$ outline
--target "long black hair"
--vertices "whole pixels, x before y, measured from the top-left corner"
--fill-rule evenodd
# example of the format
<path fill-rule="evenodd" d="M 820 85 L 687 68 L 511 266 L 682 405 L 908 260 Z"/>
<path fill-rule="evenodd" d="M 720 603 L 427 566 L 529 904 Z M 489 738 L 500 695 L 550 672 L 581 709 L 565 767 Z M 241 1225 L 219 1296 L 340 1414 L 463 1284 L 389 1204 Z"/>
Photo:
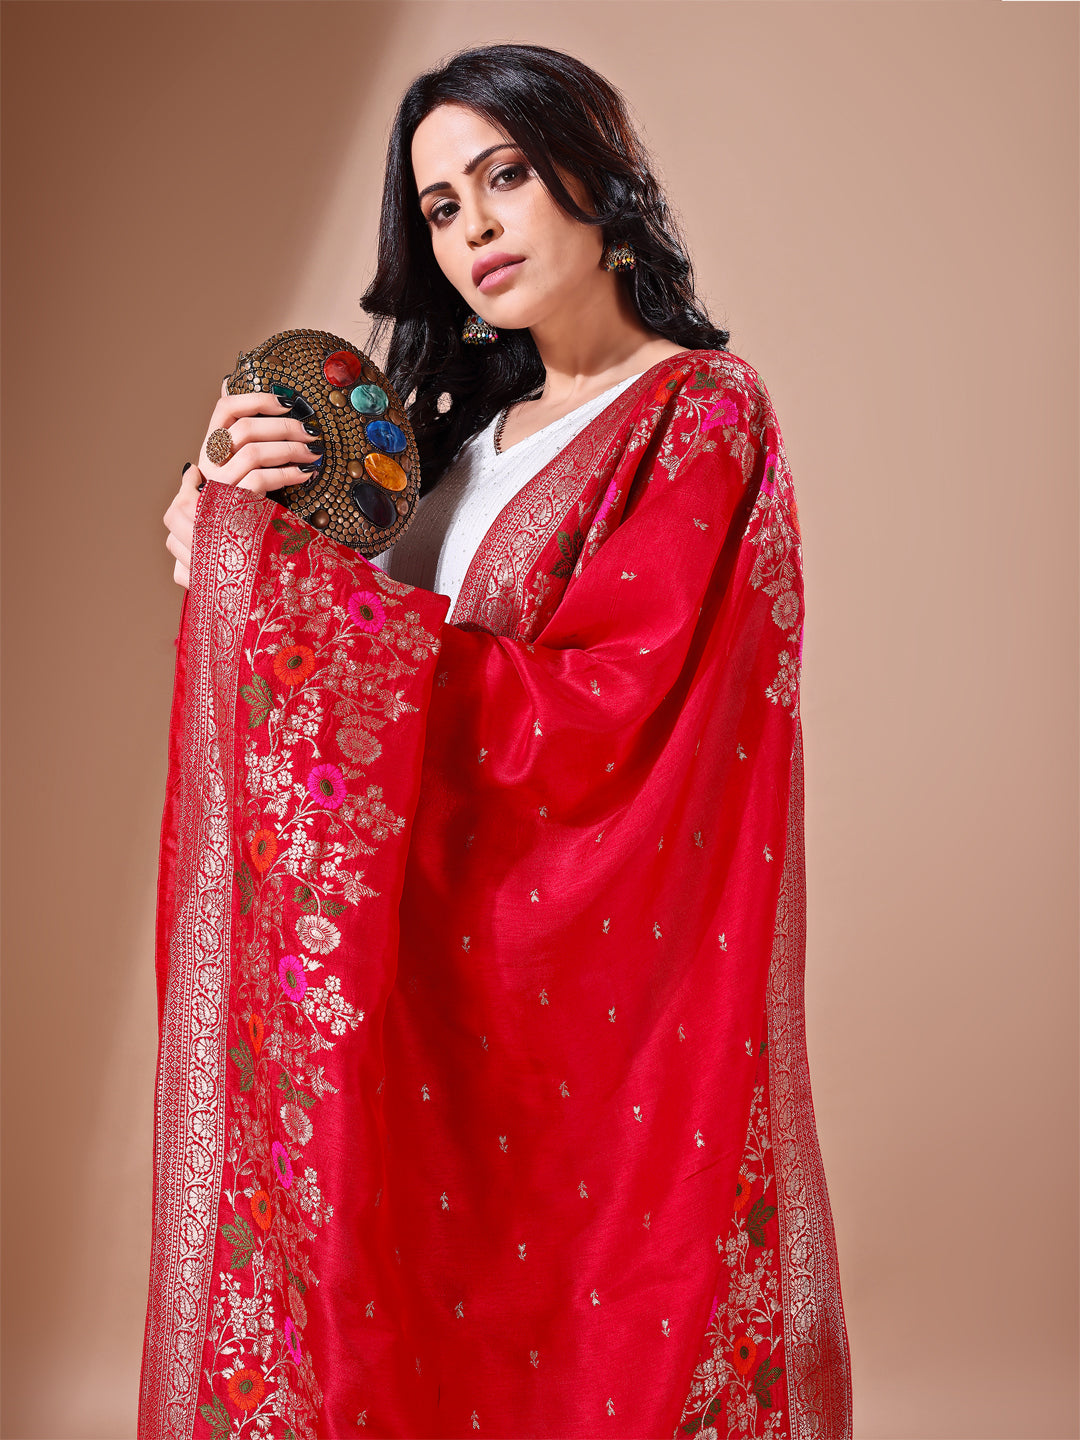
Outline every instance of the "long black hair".
<path fill-rule="evenodd" d="M 405 397 L 417 440 L 426 491 L 436 482 L 463 443 L 505 407 L 543 384 L 544 367 L 528 330 L 501 331 L 497 344 L 470 347 L 460 337 L 469 307 L 438 268 L 417 194 L 410 147 L 418 124 L 441 103 L 463 104 L 499 127 L 520 149 L 557 204 L 577 221 L 601 227 L 605 242 L 630 242 L 637 256 L 636 267 L 621 273 L 641 320 L 652 330 L 687 349 L 726 349 L 730 333 L 714 325 L 695 296 L 691 265 L 666 202 L 618 90 L 580 60 L 543 46 L 501 44 L 466 50 L 413 81 L 399 105 L 389 142 L 379 235 L 377 271 L 360 304 L 377 318 L 371 344 L 378 344 L 391 324 L 385 369 L 392 384 Z M 559 168 L 583 181 L 595 205 L 592 214 L 580 208 L 559 177 Z"/>

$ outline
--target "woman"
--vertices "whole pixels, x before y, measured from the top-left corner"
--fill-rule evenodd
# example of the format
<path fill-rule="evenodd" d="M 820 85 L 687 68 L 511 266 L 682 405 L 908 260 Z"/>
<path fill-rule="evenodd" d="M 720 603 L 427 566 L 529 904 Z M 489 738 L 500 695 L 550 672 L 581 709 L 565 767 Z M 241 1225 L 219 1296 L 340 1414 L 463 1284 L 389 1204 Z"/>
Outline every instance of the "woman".
<path fill-rule="evenodd" d="M 159 967 L 162 1033 L 156 1137 L 155 1234 L 141 1407 L 142 1435 L 841 1436 L 851 1434 L 847 1350 L 828 1202 L 813 1123 L 802 1016 L 801 543 L 782 438 L 765 386 L 702 312 L 661 195 L 615 91 L 580 62 L 537 46 L 495 46 L 462 54 L 409 87 L 391 135 L 378 271 L 364 305 L 392 324 L 387 372 L 410 403 L 426 484 L 414 524 L 379 568 L 262 502 L 315 464 L 299 421 L 264 415 L 267 396 L 221 396 L 207 430 L 229 429 L 235 454 L 219 468 L 203 452 L 166 516 L 177 581 L 190 586 L 182 624 L 162 862 Z"/>

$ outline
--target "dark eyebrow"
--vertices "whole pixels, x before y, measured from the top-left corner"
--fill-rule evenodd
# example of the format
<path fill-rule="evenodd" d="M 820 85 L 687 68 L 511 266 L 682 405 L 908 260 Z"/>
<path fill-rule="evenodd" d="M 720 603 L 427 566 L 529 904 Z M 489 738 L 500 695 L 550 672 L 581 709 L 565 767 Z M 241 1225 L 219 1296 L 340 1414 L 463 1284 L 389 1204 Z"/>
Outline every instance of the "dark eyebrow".
<path fill-rule="evenodd" d="M 511 142 L 499 142 L 480 153 L 467 163 L 463 172 L 466 176 L 471 175 L 477 167 L 493 154 L 501 149 L 508 148 L 518 148 Z M 418 202 L 430 193 L 450 188 L 450 182 L 434 182 L 418 193 Z"/>

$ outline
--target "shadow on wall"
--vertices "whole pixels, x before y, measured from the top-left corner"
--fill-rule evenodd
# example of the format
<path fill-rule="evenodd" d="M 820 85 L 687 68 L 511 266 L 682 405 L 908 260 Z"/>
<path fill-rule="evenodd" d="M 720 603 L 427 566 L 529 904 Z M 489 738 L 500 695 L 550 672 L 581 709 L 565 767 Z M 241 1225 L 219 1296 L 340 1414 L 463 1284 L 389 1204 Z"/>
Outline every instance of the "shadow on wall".
<path fill-rule="evenodd" d="M 5 610 L 9 679 L 6 745 L 5 1075 L 4 1436 L 106 1438 L 133 1433 L 149 1251 L 151 1129 L 156 1041 L 152 915 L 179 590 L 172 584 L 161 519 L 185 458 L 195 458 L 219 385 L 237 353 L 283 325 L 290 295 L 312 259 L 356 131 L 381 158 L 394 92 L 373 83 L 396 7 L 391 4 L 56 4 L 3 8 L 4 247 L 7 269 L 5 382 L 7 475 L 25 477 L 6 494 L 5 581 L 21 603 Z"/>

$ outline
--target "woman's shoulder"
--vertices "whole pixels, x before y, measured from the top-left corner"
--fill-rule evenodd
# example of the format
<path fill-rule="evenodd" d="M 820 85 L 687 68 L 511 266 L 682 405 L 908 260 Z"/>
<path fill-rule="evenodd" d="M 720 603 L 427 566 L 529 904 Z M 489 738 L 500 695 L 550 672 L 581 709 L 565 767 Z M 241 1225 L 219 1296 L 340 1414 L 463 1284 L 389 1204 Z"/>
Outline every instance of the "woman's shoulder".
<path fill-rule="evenodd" d="M 686 350 L 668 358 L 653 369 L 650 381 L 652 396 L 664 407 L 672 406 L 669 412 L 673 421 L 684 422 L 691 416 L 697 416 L 704 406 L 715 423 L 715 414 L 730 414 L 727 422 L 750 430 L 774 419 L 771 397 L 757 369 L 743 357 L 729 350 L 713 349 Z"/>
<path fill-rule="evenodd" d="M 759 372 L 748 360 L 730 350 L 712 349 L 686 351 L 668 361 L 671 372 L 679 375 L 679 389 L 691 391 L 697 388 L 714 388 L 719 384 L 738 389 L 749 395 L 763 395 L 767 393 Z"/>

